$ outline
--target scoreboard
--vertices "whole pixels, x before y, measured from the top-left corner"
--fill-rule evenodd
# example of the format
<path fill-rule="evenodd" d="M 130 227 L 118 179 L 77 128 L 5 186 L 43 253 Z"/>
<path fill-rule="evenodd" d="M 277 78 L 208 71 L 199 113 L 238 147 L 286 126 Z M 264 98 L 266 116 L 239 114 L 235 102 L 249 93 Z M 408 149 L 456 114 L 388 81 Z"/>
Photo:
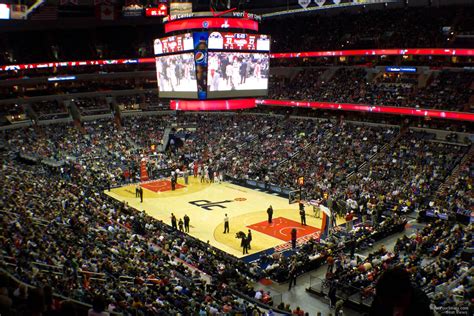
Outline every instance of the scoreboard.
<path fill-rule="evenodd" d="M 193 33 L 186 33 L 178 35 L 175 36 L 171 36 L 159 39 L 155 39 L 154 44 L 154 51 L 155 55 L 158 55 L 171 53 L 190 50 L 193 50 L 194 47 L 193 42 Z"/>
<path fill-rule="evenodd" d="M 181 98 L 202 100 L 235 97 L 244 97 L 263 96 L 267 95 L 270 59 L 270 36 L 262 34 L 253 34 L 211 31 L 202 31 L 200 32 L 191 32 L 155 39 L 154 46 L 159 96 L 163 98 Z"/>
<path fill-rule="evenodd" d="M 238 50 L 261 51 L 270 51 L 270 40 L 269 36 L 260 34 L 234 33 L 228 32 L 212 32 L 209 36 L 209 49 L 226 50 Z"/>
<path fill-rule="evenodd" d="M 161 3 L 155 8 L 146 8 L 145 11 L 145 16 L 150 17 L 155 17 L 155 16 L 159 17 L 163 17 L 168 15 L 168 8 L 166 4 L 165 3 Z"/>
<path fill-rule="evenodd" d="M 191 10 L 177 14 L 172 13 L 163 19 L 166 33 L 174 35 L 153 40 L 158 88 L 160 98 L 173 98 L 205 100 L 212 99 L 226 99 L 234 97 L 238 98 L 264 96 L 268 94 L 268 87 L 270 60 L 270 36 L 263 34 L 256 34 L 261 17 L 247 12 L 237 12 L 234 8 L 220 12 L 195 12 Z M 229 1 L 219 1 L 213 3 L 224 3 L 228 6 Z M 221 101 L 214 100 L 213 103 Z M 231 105 L 226 103 L 226 107 Z"/>

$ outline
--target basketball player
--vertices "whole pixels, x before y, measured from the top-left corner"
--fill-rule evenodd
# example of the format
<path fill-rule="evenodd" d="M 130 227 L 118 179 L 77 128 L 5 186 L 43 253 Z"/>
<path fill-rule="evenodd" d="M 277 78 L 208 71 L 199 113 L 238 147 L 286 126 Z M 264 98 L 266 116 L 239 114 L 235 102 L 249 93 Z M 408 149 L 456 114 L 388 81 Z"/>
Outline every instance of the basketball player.
<path fill-rule="evenodd" d="M 209 91 L 217 91 L 219 90 L 219 86 L 220 78 L 219 74 L 215 69 L 211 69 L 210 71 L 211 77 L 210 75 L 209 86 Z"/>
<path fill-rule="evenodd" d="M 220 184 L 221 182 L 222 184 L 224 177 L 224 172 L 221 170 L 219 173 Z"/>
<path fill-rule="evenodd" d="M 182 219 L 180 218 L 178 223 L 179 229 L 179 231 L 184 232 L 184 223 Z"/>
<path fill-rule="evenodd" d="M 232 81 L 233 67 L 231 63 L 228 63 L 226 67 L 226 73 L 227 83 L 228 89 L 232 87 Z"/>
<path fill-rule="evenodd" d="M 205 182 L 205 173 L 204 168 L 200 166 L 200 172 L 199 170 L 200 176 L 200 182 L 203 183 Z"/>
<path fill-rule="evenodd" d="M 244 234 L 241 241 L 241 245 L 243 248 L 243 254 L 248 254 L 249 245 L 249 241 L 247 236 L 244 235 L 246 234 Z"/>
<path fill-rule="evenodd" d="M 247 244 L 249 251 L 251 248 L 251 246 L 252 236 L 250 228 L 248 231 L 247 238 Z"/>
<path fill-rule="evenodd" d="M 204 167 L 205 182 L 208 183 L 210 182 L 209 172 L 209 168 L 206 164 Z"/>
<path fill-rule="evenodd" d="M 306 216 L 304 208 L 303 207 L 300 211 L 301 223 L 301 225 L 306 226 Z"/>
<path fill-rule="evenodd" d="M 186 185 L 188 185 L 188 179 L 189 175 L 188 172 L 189 174 L 188 170 L 185 170 L 183 173 L 184 180 Z"/>
<path fill-rule="evenodd" d="M 174 214 L 172 212 L 171 216 L 171 220 L 172 228 L 176 230 L 177 228 L 177 220 Z"/>
<path fill-rule="evenodd" d="M 185 213 L 184 220 L 184 224 L 185 232 L 188 233 L 189 233 L 190 221 L 189 215 L 188 217 Z"/>
<path fill-rule="evenodd" d="M 296 228 L 293 228 L 291 232 L 291 239 L 292 245 L 292 249 L 296 249 L 297 233 L 297 232 Z"/>
<path fill-rule="evenodd" d="M 194 178 L 197 178 L 198 172 L 198 162 L 196 161 L 194 162 L 193 163 L 193 172 Z"/>
<path fill-rule="evenodd" d="M 227 215 L 228 214 L 225 214 L 224 221 L 224 234 L 227 233 L 229 233 L 229 219 Z"/>
<path fill-rule="evenodd" d="M 259 60 L 255 65 L 254 72 L 254 76 L 257 80 L 257 82 L 260 81 L 261 75 L 261 65 Z"/>
<path fill-rule="evenodd" d="M 268 222 L 270 224 L 272 224 L 273 209 L 271 205 L 270 205 L 268 209 L 267 208 Z"/>

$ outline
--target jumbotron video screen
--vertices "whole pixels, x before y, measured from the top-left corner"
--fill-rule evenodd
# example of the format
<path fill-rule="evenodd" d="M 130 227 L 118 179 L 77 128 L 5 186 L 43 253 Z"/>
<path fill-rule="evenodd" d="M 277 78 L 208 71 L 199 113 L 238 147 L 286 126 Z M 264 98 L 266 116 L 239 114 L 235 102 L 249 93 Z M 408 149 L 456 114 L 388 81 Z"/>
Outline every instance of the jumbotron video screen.
<path fill-rule="evenodd" d="M 265 53 L 222 52 L 209 52 L 208 59 L 208 90 L 207 97 L 212 98 L 250 96 L 260 96 L 267 95 L 269 71 L 269 54 Z"/>
<path fill-rule="evenodd" d="M 178 54 L 156 57 L 157 81 L 158 79 L 159 96 L 166 98 L 178 97 L 185 98 L 197 98 L 197 85 L 194 60 L 194 54 L 191 52 Z"/>
<path fill-rule="evenodd" d="M 267 96 L 270 62 L 270 39 L 268 35 L 225 32 L 198 32 L 188 33 L 156 39 L 154 45 L 159 96 L 163 98 L 203 99 L 213 99 L 237 97 Z"/>

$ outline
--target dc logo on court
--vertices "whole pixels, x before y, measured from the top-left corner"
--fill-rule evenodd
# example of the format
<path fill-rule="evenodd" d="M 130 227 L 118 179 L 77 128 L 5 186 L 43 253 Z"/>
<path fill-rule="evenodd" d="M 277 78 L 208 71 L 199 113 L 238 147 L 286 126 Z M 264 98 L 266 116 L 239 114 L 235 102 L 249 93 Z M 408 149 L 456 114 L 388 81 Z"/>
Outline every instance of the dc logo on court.
<path fill-rule="evenodd" d="M 210 211 L 214 208 L 219 208 L 224 209 L 227 207 L 222 204 L 234 202 L 232 200 L 228 200 L 215 202 L 212 202 L 208 200 L 196 200 L 187 202 L 195 206 L 200 207 L 206 210 Z"/>

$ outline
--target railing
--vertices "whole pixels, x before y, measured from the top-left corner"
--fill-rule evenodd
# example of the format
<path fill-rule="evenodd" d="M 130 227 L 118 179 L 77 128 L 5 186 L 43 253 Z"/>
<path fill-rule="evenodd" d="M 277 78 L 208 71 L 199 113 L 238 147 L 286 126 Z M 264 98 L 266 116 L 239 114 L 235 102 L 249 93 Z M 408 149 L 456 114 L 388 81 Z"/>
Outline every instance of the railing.
<path fill-rule="evenodd" d="M 344 300 L 344 304 L 358 310 L 363 311 L 367 311 L 370 307 L 372 303 L 373 299 L 373 295 L 374 291 L 370 286 L 364 289 L 357 288 L 349 284 L 338 282 L 336 290 L 336 298 Z M 307 291 L 322 297 L 327 297 L 331 286 L 331 281 L 314 276 L 310 276 L 310 284 L 308 289 L 307 287 Z"/>
<path fill-rule="evenodd" d="M 244 300 L 262 308 L 266 310 L 270 310 L 271 309 L 275 312 L 282 315 L 291 315 L 291 313 L 286 311 L 280 310 L 274 307 L 281 303 L 282 298 L 282 294 L 278 294 L 274 296 L 272 296 L 273 304 L 273 306 L 268 305 L 260 301 L 246 295 L 230 287 L 230 291 L 234 293 L 234 295 L 241 297 Z"/>
<path fill-rule="evenodd" d="M 384 144 L 380 150 L 376 153 L 374 154 L 366 161 L 359 166 L 358 166 L 357 170 L 351 173 L 346 176 L 346 179 L 351 179 L 352 176 L 357 172 L 366 170 L 369 166 L 371 162 L 372 161 L 377 159 L 386 153 L 386 151 L 393 147 L 400 139 L 405 133 L 407 129 L 400 129 L 398 135 L 393 138 L 389 143 Z"/>
<path fill-rule="evenodd" d="M 84 311 L 85 312 L 91 308 L 92 308 L 92 305 L 76 300 L 72 299 L 68 297 L 57 294 L 53 294 L 53 296 L 61 300 L 63 300 L 71 302 L 79 309 Z M 17 284 L 20 284 L 30 289 L 34 289 L 36 287 L 29 284 L 23 282 L 18 279 L 6 270 L 2 268 L 0 268 L 0 273 L 2 273 Z M 109 312 L 109 314 L 114 315 L 124 315 L 121 313 L 113 312 Z"/>

